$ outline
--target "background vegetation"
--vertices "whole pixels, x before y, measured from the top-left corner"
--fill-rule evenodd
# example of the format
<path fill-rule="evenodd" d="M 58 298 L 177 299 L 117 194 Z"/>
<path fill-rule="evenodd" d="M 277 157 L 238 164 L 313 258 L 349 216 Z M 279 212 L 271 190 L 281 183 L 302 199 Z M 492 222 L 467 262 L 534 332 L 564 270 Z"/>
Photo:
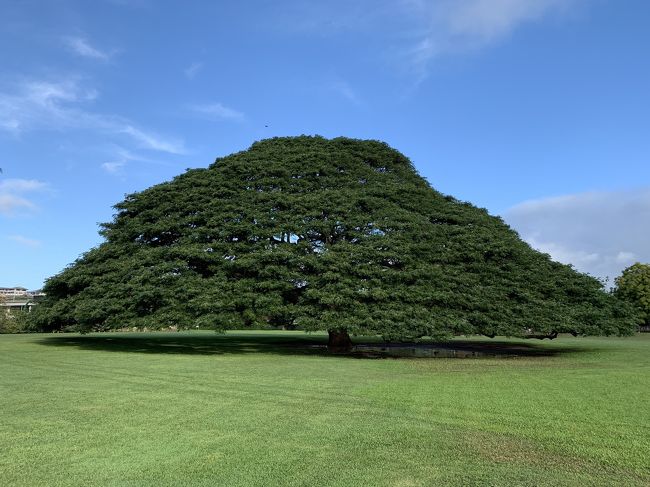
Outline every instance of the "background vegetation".
<path fill-rule="evenodd" d="M 622 299 L 630 303 L 638 310 L 641 319 L 646 326 L 650 326 L 650 264 L 636 263 L 625 269 L 621 275 L 616 280 L 615 294 Z"/>
<path fill-rule="evenodd" d="M 26 311 L 12 311 L 10 312 L 0 306 L 0 334 L 21 333 L 33 331 L 29 313 Z"/>

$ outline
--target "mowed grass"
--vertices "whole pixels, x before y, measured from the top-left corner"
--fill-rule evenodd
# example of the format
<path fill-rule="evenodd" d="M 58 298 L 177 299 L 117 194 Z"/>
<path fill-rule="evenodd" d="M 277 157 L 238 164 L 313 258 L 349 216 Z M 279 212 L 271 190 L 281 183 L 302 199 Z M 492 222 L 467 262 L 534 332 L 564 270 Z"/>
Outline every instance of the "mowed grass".
<path fill-rule="evenodd" d="M 323 342 L 323 336 L 289 332 L 228 333 L 191 332 L 84 335 L 0 335 L 0 484 L 32 486 L 126 485 L 141 486 L 189 485 L 260 486 L 599 485 L 650 485 L 650 334 L 626 338 L 560 338 L 552 342 L 500 340 L 530 350 L 524 355 L 476 359 L 376 359 L 330 356 L 311 346 Z"/>

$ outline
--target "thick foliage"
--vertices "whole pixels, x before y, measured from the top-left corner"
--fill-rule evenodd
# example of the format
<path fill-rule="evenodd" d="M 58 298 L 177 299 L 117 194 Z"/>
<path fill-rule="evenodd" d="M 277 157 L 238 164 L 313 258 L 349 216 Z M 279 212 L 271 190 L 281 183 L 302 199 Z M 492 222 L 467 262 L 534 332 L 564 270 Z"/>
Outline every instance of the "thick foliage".
<path fill-rule="evenodd" d="M 114 221 L 103 226 L 105 243 L 87 253 L 46 284 L 47 299 L 36 314 L 42 329 L 57 329 L 71 326 L 86 330 L 128 327 L 213 326 L 220 329 L 259 326 L 297 327 L 308 330 L 333 329 L 384 335 L 388 340 L 429 336 L 441 338 L 460 333 L 518 335 L 569 332 L 584 334 L 623 334 L 632 330 L 628 307 L 603 291 L 598 281 L 531 249 L 501 220 L 480 209 L 433 190 L 404 156 L 381 142 L 306 137 L 278 138 L 256 143 L 248 150 L 218 160 L 208 168 L 189 170 L 172 181 L 129 196 L 117 206 Z"/>
<path fill-rule="evenodd" d="M 639 310 L 640 316 L 646 326 L 650 325 L 650 264 L 636 263 L 625 269 L 619 277 L 615 279 L 616 286 L 614 293 L 622 299 L 629 302 Z"/>
<path fill-rule="evenodd" d="M 29 313 L 26 311 L 16 311 L 10 312 L 0 307 L 0 334 L 15 333 L 20 333 L 32 331 L 29 327 Z"/>

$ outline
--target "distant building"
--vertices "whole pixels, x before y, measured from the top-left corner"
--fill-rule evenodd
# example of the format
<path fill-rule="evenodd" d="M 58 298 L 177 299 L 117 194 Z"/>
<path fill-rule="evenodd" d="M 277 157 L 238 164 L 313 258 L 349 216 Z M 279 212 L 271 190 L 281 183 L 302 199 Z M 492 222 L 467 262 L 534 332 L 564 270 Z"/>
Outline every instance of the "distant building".
<path fill-rule="evenodd" d="M 46 295 L 39 290 L 35 291 L 29 291 L 25 288 L 21 287 L 0 287 L 0 307 L 4 308 L 8 311 L 31 311 L 34 306 Z"/>
<path fill-rule="evenodd" d="M 0 296 L 15 296 L 24 295 L 28 294 L 28 290 L 26 288 L 20 287 L 0 287 Z"/>

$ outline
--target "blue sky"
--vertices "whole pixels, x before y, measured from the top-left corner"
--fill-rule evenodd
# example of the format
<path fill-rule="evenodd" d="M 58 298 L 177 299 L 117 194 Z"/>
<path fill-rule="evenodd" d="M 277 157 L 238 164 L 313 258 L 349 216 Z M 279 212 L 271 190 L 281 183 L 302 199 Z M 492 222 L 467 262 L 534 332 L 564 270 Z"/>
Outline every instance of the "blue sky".
<path fill-rule="evenodd" d="M 305 134 L 381 139 L 407 155 L 435 188 L 499 214 L 534 246 L 593 275 L 614 277 L 633 261 L 650 261 L 650 28 L 650 4 L 644 0 L 407 0 L 184 2 L 144 0 L 25 1 L 0 0 L 0 261 L 0 286 L 22 285 L 34 289 L 99 241 L 97 223 L 111 220 L 112 208 L 125 195 L 171 178 L 188 168 L 207 166 L 217 157 L 240 150 L 265 137 Z"/>

